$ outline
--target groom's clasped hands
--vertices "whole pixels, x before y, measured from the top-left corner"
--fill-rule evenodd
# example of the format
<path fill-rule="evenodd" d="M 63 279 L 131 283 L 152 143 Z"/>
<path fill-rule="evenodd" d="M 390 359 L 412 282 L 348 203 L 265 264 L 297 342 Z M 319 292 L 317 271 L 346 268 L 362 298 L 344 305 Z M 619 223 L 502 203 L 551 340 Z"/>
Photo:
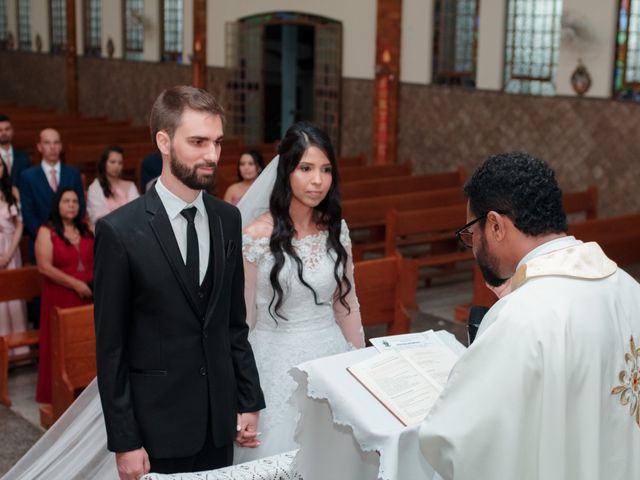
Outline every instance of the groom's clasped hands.
<path fill-rule="evenodd" d="M 257 431 L 257 427 L 259 416 L 259 412 L 247 412 L 237 414 L 237 433 L 235 441 L 238 446 L 248 448 L 254 448 L 259 446 L 260 442 L 258 437 L 261 433 Z"/>

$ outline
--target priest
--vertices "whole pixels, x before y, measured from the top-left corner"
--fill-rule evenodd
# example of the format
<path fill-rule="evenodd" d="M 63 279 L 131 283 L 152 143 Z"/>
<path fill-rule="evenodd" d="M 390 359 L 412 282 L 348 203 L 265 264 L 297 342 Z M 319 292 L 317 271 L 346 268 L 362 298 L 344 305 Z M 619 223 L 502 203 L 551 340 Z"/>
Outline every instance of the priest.
<path fill-rule="evenodd" d="M 567 222 L 562 206 L 562 195 L 552 170 L 542 161 L 520 152 L 489 157 L 476 171 L 464 189 L 467 200 L 467 224 L 457 233 L 461 241 L 471 248 L 487 283 L 502 297 L 483 318 L 476 339 L 451 372 L 447 386 L 420 428 L 420 447 L 427 460 L 443 479 L 523 480 L 554 479 L 606 480 L 640 478 L 640 285 L 610 260 L 595 242 L 584 243 L 567 234 Z"/>

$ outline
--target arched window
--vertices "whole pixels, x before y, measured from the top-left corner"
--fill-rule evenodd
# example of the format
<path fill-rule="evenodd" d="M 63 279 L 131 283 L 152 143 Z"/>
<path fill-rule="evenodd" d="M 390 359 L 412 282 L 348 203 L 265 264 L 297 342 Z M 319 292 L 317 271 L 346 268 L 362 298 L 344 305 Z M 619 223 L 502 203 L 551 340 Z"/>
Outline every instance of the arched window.
<path fill-rule="evenodd" d="M 124 34 L 124 58 L 131 60 L 142 60 L 143 56 L 144 36 L 144 0 L 123 0 Z"/>
<path fill-rule="evenodd" d="M 162 61 L 167 62 L 175 62 L 182 63 L 183 37 L 183 0 L 163 0 L 162 17 L 163 32 L 162 33 Z"/>
<path fill-rule="evenodd" d="M 555 95 L 555 84 L 559 50 L 562 8 L 562 0 L 508 0 L 506 34 L 504 90 L 513 93 L 548 95 Z"/>
<path fill-rule="evenodd" d="M 478 17 L 478 0 L 436 0 L 434 4 L 434 38 L 433 61 L 433 83 L 440 84 L 454 85 L 475 86 L 476 53 Z"/>
<path fill-rule="evenodd" d="M 50 0 L 50 15 L 51 49 L 51 53 L 61 53 L 65 51 L 66 45 L 66 4 L 65 0 Z"/>
<path fill-rule="evenodd" d="M 101 18 L 102 14 L 101 9 L 101 0 L 84 0 L 84 13 L 83 17 L 84 31 L 84 54 L 87 56 L 95 56 L 99 57 L 101 54 Z"/>
<path fill-rule="evenodd" d="M 30 51 L 32 50 L 31 32 L 31 0 L 18 0 L 18 46 L 19 50 Z"/>
<path fill-rule="evenodd" d="M 640 101 L 640 0 L 620 0 L 619 5 L 618 26 L 616 40 L 616 54 L 614 76 L 614 96 L 618 98 Z"/>

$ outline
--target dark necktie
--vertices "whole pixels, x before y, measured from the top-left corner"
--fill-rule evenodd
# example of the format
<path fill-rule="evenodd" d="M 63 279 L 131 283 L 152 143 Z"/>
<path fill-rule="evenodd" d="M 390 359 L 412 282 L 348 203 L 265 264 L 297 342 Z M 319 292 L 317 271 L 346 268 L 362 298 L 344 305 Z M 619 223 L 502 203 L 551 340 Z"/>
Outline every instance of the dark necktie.
<path fill-rule="evenodd" d="M 199 250 L 198 239 L 194 221 L 197 210 L 196 207 L 190 207 L 181 211 L 181 213 L 188 223 L 187 228 L 187 245 L 186 266 L 187 274 L 190 280 L 195 287 L 198 288 L 200 284 L 199 277 L 200 277 L 199 268 Z"/>

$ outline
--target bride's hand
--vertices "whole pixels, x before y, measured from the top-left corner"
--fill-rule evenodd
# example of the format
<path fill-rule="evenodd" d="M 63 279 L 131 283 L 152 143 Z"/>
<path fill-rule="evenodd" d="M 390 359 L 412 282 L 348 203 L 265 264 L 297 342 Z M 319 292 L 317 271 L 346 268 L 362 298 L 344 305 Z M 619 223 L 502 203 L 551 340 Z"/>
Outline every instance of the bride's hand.
<path fill-rule="evenodd" d="M 235 441 L 241 447 L 255 448 L 259 446 L 261 442 L 257 439 L 260 433 L 257 430 L 258 419 L 259 417 L 259 412 L 245 412 L 237 415 L 237 433 Z"/>
<path fill-rule="evenodd" d="M 118 472 L 120 480 L 137 480 L 150 471 L 150 464 L 148 455 L 145 449 L 142 447 L 138 449 L 130 451 L 115 453 Z"/>

